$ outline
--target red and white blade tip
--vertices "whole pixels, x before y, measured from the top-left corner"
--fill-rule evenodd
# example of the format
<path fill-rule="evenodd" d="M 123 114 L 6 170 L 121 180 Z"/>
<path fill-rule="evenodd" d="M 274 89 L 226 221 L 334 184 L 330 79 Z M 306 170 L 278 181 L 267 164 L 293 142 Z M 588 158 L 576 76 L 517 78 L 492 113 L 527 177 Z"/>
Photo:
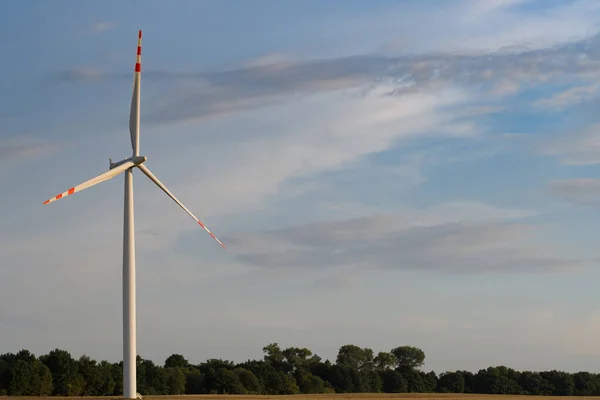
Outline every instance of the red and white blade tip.
<path fill-rule="evenodd" d="M 211 231 L 199 220 L 197 220 L 198 224 L 206 231 L 208 232 L 211 237 L 219 243 L 222 248 L 226 249 L 226 247 Z"/>
<path fill-rule="evenodd" d="M 74 187 L 67 190 L 67 191 L 57 195 L 54 197 L 43 202 L 44 205 L 49 203 L 60 199 L 65 196 L 71 195 L 76 192 Z"/>
<path fill-rule="evenodd" d="M 138 37 L 137 54 L 136 58 L 135 71 L 137 73 L 141 72 L 141 46 L 142 32 L 143 31 L 139 30 Z"/>

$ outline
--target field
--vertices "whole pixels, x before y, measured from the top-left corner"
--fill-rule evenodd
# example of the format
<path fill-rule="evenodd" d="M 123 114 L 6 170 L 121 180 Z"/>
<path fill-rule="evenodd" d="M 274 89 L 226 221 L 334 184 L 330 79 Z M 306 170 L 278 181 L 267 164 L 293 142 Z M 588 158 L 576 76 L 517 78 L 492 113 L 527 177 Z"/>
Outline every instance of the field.
<path fill-rule="evenodd" d="M 546 399 L 565 400 L 578 400 L 589 399 L 600 400 L 600 397 L 584 396 L 524 396 L 502 395 L 460 394 L 332 394 L 310 395 L 301 394 L 301 395 L 272 396 L 254 395 L 214 395 L 146 396 L 144 398 L 160 400 L 314 400 L 404 400 L 402 399 L 414 400 L 525 400 Z M 29 400 L 38 399 L 42 398 L 52 400 L 95 400 L 122 399 L 122 397 L 115 396 L 97 397 L 50 397 L 0 397 L 0 399 Z"/>

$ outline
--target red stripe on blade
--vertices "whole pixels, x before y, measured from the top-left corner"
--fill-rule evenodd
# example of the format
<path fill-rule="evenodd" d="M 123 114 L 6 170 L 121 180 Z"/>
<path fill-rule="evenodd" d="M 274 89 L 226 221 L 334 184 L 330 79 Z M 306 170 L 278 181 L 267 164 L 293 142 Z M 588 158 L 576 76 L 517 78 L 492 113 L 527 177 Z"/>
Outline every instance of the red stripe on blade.
<path fill-rule="evenodd" d="M 42 203 L 44 204 L 48 204 L 50 201 L 51 200 L 46 200 Z"/>
<path fill-rule="evenodd" d="M 137 49 L 137 55 L 141 55 L 141 46 L 138 46 Z"/>
<path fill-rule="evenodd" d="M 139 30 L 138 38 L 142 38 L 142 32 L 143 31 Z"/>
<path fill-rule="evenodd" d="M 135 68 L 135 72 L 140 72 L 141 70 L 141 65 L 140 63 L 136 63 Z"/>
<path fill-rule="evenodd" d="M 67 195 L 70 195 L 74 193 L 75 191 L 75 189 L 74 188 L 70 188 L 67 193 L 69 194 Z"/>
<path fill-rule="evenodd" d="M 62 194 L 58 194 L 58 195 L 54 197 L 57 199 L 58 199 L 62 198 Z"/>

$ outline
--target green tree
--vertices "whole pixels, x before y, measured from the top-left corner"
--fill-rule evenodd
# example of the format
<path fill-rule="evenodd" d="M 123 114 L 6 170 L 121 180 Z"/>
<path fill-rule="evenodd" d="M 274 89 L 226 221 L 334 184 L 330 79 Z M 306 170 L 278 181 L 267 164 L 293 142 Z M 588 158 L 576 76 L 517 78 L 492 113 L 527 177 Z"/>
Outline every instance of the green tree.
<path fill-rule="evenodd" d="M 491 389 L 491 393 L 494 394 L 519 395 L 523 392 L 522 388 L 512 379 L 503 375 L 499 375 L 493 384 Z"/>
<path fill-rule="evenodd" d="M 294 378 L 287 375 L 282 371 L 275 370 L 267 375 L 267 387 L 269 387 L 272 392 L 268 394 L 283 395 L 290 395 L 299 393 L 299 389 L 296 382 Z"/>
<path fill-rule="evenodd" d="M 425 353 L 420 349 L 416 347 L 410 346 L 401 346 L 395 348 L 391 350 L 391 354 L 395 357 L 395 362 L 398 369 L 403 370 L 410 370 L 415 369 L 421 367 L 424 363 L 425 357 Z"/>
<path fill-rule="evenodd" d="M 77 377 L 78 367 L 76 361 L 72 358 L 70 353 L 64 350 L 59 349 L 55 349 L 48 354 L 40 357 L 40 360 L 48 367 L 51 372 L 53 381 L 53 395 L 65 396 L 72 395 L 74 391 L 71 386 L 75 385 L 74 389 L 78 389 L 77 385 L 80 383 Z"/>
<path fill-rule="evenodd" d="M 400 372 L 393 370 L 388 369 L 379 372 L 383 382 L 383 391 L 387 393 L 403 393 L 408 392 L 408 388 L 407 383 L 403 376 Z"/>
<path fill-rule="evenodd" d="M 264 360 L 271 365 L 277 370 L 281 371 L 286 370 L 285 356 L 277 343 L 271 343 L 264 347 L 263 346 Z"/>
<path fill-rule="evenodd" d="M 8 395 L 8 390 L 12 376 L 12 365 L 8 361 L 4 359 L 0 355 L 0 396 L 4 396 Z"/>
<path fill-rule="evenodd" d="M 335 364 L 330 367 L 325 378 L 324 379 L 330 382 L 336 393 L 350 393 L 355 392 L 355 380 L 353 376 L 353 372 L 358 372 L 344 365 Z"/>
<path fill-rule="evenodd" d="M 383 381 L 378 370 L 363 370 L 359 373 L 361 376 L 361 380 L 363 383 L 362 387 L 364 390 L 364 392 L 371 393 L 378 393 L 382 391 L 383 385 Z"/>
<path fill-rule="evenodd" d="M 170 394 L 169 379 L 169 375 L 166 369 L 160 366 L 156 365 L 149 360 L 145 360 L 146 366 L 146 390 L 148 393 L 148 395 L 166 395 Z"/>
<path fill-rule="evenodd" d="M 97 396 L 106 396 L 111 395 L 115 392 L 116 383 L 112 374 L 112 366 L 109 362 L 105 361 L 101 361 L 97 368 L 97 372 L 100 377 L 100 384 L 97 389 Z M 122 381 L 122 376 L 118 378 Z"/>
<path fill-rule="evenodd" d="M 260 381 L 256 375 L 251 371 L 245 368 L 241 367 L 237 367 L 232 371 L 237 375 L 239 380 L 245 388 L 248 394 L 258 394 L 262 393 L 262 386 Z"/>
<path fill-rule="evenodd" d="M 521 394 L 523 391 L 518 382 L 510 377 L 509 370 L 504 367 L 489 367 L 489 368 L 480 370 L 475 377 L 475 389 L 477 393 L 490 394 Z"/>
<path fill-rule="evenodd" d="M 51 396 L 53 389 L 52 376 L 51 372 L 47 366 L 43 364 L 40 360 L 33 360 L 33 374 L 32 389 L 31 396 Z"/>
<path fill-rule="evenodd" d="M 285 369 L 287 373 L 288 372 L 294 371 L 299 368 L 304 366 L 307 362 L 310 356 L 312 356 L 312 352 L 306 348 L 291 347 L 281 351 L 285 359 L 285 362 L 287 365 Z"/>
<path fill-rule="evenodd" d="M 386 370 L 392 368 L 396 363 L 396 361 L 395 356 L 388 352 L 379 352 L 373 361 L 377 370 L 381 371 Z"/>
<path fill-rule="evenodd" d="M 68 384 L 68 396 L 82 396 L 85 389 L 86 384 L 85 380 L 81 374 L 76 374 L 76 375 Z"/>
<path fill-rule="evenodd" d="M 189 365 L 188 360 L 183 356 L 179 354 L 172 354 L 172 355 L 168 357 L 165 361 L 164 366 L 166 368 L 187 368 Z"/>
<path fill-rule="evenodd" d="M 200 394 L 205 393 L 204 380 L 204 375 L 197 369 L 194 368 L 187 371 L 186 374 L 186 383 L 185 394 Z"/>
<path fill-rule="evenodd" d="M 474 373 L 470 371 L 463 370 L 459 372 L 461 372 L 465 380 L 465 386 L 464 393 L 475 393 L 475 375 Z"/>
<path fill-rule="evenodd" d="M 96 396 L 100 395 L 101 389 L 103 382 L 104 377 L 100 373 L 100 371 L 96 363 L 96 361 L 85 355 L 82 355 L 78 361 L 78 373 L 81 374 L 85 382 L 83 391 L 81 395 L 88 396 Z"/>
<path fill-rule="evenodd" d="M 110 374 L 112 378 L 115 383 L 114 390 L 112 394 L 116 396 L 123 396 L 123 362 L 118 362 L 120 363 L 115 363 L 111 364 Z"/>
<path fill-rule="evenodd" d="M 350 344 L 347 344 L 340 347 L 336 360 L 336 364 L 343 365 L 356 370 L 369 369 L 373 369 L 373 351 L 369 348 L 362 348 L 358 346 Z"/>
<path fill-rule="evenodd" d="M 150 360 L 145 360 L 138 355 L 136 358 L 136 382 L 137 390 L 140 394 L 145 395 L 149 395 L 154 393 L 154 390 L 148 376 L 149 370 L 155 368 L 155 364 Z"/>
<path fill-rule="evenodd" d="M 206 362 L 199 365 L 198 368 L 203 373 L 210 369 L 215 369 L 213 370 L 217 371 L 222 368 L 226 368 L 227 369 L 232 370 L 235 368 L 235 364 L 233 362 L 225 360 L 219 359 L 210 359 L 206 361 Z"/>
<path fill-rule="evenodd" d="M 552 385 L 547 381 L 537 372 L 524 371 L 521 374 L 519 381 L 519 385 L 522 387 L 524 394 L 531 395 L 535 395 L 548 396 L 552 395 L 553 389 Z"/>
<path fill-rule="evenodd" d="M 600 378 L 597 374 L 595 375 L 588 372 L 578 372 L 573 375 L 573 378 L 575 387 L 574 391 L 574 395 L 579 396 L 596 396 L 600 395 Z"/>
<path fill-rule="evenodd" d="M 222 368 L 217 371 L 216 381 L 217 383 L 217 389 L 219 394 L 246 394 L 249 392 L 247 390 L 240 380 L 237 374 L 233 370 Z"/>
<path fill-rule="evenodd" d="M 552 394 L 558 396 L 573 396 L 575 389 L 575 385 L 573 377 L 571 374 L 565 372 L 554 370 L 550 371 L 545 371 L 540 373 L 540 374 L 554 389 Z"/>
<path fill-rule="evenodd" d="M 22 360 L 29 364 L 33 364 L 36 359 L 35 355 L 25 349 L 21 349 L 15 356 L 15 361 L 20 360 Z"/>
<path fill-rule="evenodd" d="M 176 395 L 185 394 L 186 382 L 186 376 L 182 369 L 178 368 L 169 367 L 165 368 L 167 377 L 168 394 L 172 395 Z"/>
<path fill-rule="evenodd" d="M 9 385 L 8 394 L 11 396 L 27 396 L 32 394 L 33 369 L 32 364 L 19 358 L 14 364 L 12 371 L 12 376 Z"/>
<path fill-rule="evenodd" d="M 440 374 L 438 382 L 438 392 L 445 393 L 464 393 L 465 389 L 465 377 L 461 371 L 454 372 L 447 372 Z"/>
<path fill-rule="evenodd" d="M 317 394 L 325 392 L 325 384 L 323 380 L 319 377 L 314 375 L 308 370 L 304 368 L 300 368 L 295 371 L 294 376 L 296 382 L 300 392 L 306 394 Z"/>
<path fill-rule="evenodd" d="M 410 393 L 422 393 L 426 392 L 426 386 L 423 380 L 423 377 L 420 372 L 414 369 L 409 369 L 405 367 L 399 370 L 399 371 L 403 377 L 406 382 L 407 386 L 407 391 Z"/>
<path fill-rule="evenodd" d="M 249 360 L 237 366 L 248 370 L 254 374 L 258 380 L 262 389 L 261 394 L 276 394 L 276 390 L 271 386 L 272 381 L 271 376 L 277 373 L 274 367 L 268 362 L 261 360 Z"/>
<path fill-rule="evenodd" d="M 420 372 L 421 377 L 423 384 L 422 393 L 431 393 L 435 392 L 436 386 L 437 388 L 438 378 L 434 371 L 431 371 L 427 373 L 423 372 Z"/>
<path fill-rule="evenodd" d="M 430 393 L 435 391 L 445 393 L 471 393 L 517 395 L 592 396 L 600 395 L 600 374 L 581 371 L 574 374 L 556 370 L 536 372 L 520 371 L 504 366 L 489 367 L 474 373 L 467 371 L 444 372 L 438 377 L 434 371 L 426 372 L 421 370 L 425 357 L 421 349 L 408 346 L 397 347 L 389 353 L 380 352 L 373 358 L 373 350 L 349 344 L 340 347 L 335 362 L 323 360 L 307 348 L 291 347 L 281 350 L 276 342 L 263 347 L 264 359 L 247 361 L 237 364 L 227 360 L 210 359 L 196 366 L 191 365 L 181 354 L 173 354 L 165 360 L 164 367 L 137 356 L 138 391 L 145 395 L 220 394 L 288 395 L 302 393 L 374 393 L 382 391 L 389 393 Z M 16 353 L 0 354 L 0 395 L 35 396 L 61 395 L 66 396 L 123 396 L 122 363 L 97 362 L 84 354 L 75 361 L 67 351 L 56 349 L 38 359 L 25 348 Z"/>

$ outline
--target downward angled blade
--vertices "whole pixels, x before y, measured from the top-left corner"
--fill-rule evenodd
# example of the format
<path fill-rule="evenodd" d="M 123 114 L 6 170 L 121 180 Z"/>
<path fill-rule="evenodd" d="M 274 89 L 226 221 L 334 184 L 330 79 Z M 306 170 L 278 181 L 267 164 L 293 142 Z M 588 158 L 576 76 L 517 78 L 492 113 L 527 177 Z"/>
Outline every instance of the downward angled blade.
<path fill-rule="evenodd" d="M 117 175 L 121 173 L 131 167 L 135 165 L 132 161 L 128 161 L 83 183 L 71 188 L 64 192 L 50 199 L 46 200 L 43 204 L 47 204 L 54 201 L 58 200 L 64 197 L 80 191 L 112 178 Z"/>
<path fill-rule="evenodd" d="M 209 233 L 211 237 L 217 241 L 221 246 L 221 247 L 226 248 L 226 246 L 197 218 L 167 189 L 150 171 L 145 165 L 141 164 L 137 166 L 142 172 L 160 188 L 174 201 L 204 229 Z"/>
<path fill-rule="evenodd" d="M 130 109 L 129 127 L 132 147 L 135 156 L 139 155 L 139 134 L 140 112 L 140 95 L 141 73 L 141 51 L 142 31 L 140 30 L 138 34 L 138 40 L 136 62 L 134 70 L 134 77 L 133 90 Z"/>

